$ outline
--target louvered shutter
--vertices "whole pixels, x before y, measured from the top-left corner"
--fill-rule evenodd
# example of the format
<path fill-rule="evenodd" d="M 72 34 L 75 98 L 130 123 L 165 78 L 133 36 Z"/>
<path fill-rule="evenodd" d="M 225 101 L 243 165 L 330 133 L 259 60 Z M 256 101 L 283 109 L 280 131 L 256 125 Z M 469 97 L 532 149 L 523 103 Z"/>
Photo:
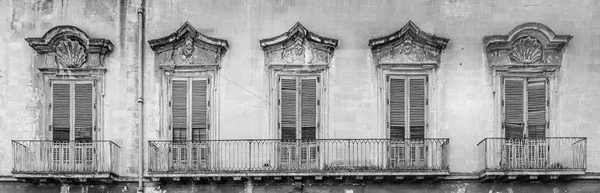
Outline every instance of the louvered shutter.
<path fill-rule="evenodd" d="M 524 79 L 505 79 L 504 83 L 504 120 L 505 138 L 523 138 L 524 120 Z"/>
<path fill-rule="evenodd" d="M 185 80 L 172 80 L 172 119 L 173 137 L 173 141 L 178 142 L 182 142 L 187 140 L 187 96 L 188 82 Z"/>
<path fill-rule="evenodd" d="M 52 86 L 52 129 L 53 141 L 70 141 L 70 117 L 71 102 L 70 98 L 71 88 L 70 84 L 66 83 L 53 83 Z"/>
<path fill-rule="evenodd" d="M 195 141 L 206 140 L 207 138 L 206 133 L 207 135 L 207 111 L 208 113 L 207 104 L 207 80 L 193 80 L 191 89 L 192 97 L 191 103 L 192 117 L 191 116 L 192 122 L 192 140 Z"/>
<path fill-rule="evenodd" d="M 528 137 L 538 138 L 542 138 L 546 137 L 545 133 L 546 125 L 546 108 L 547 104 L 546 89 L 546 79 L 529 79 L 527 83 L 527 115 L 528 133 Z"/>
<path fill-rule="evenodd" d="M 281 118 L 281 134 L 282 140 L 287 141 L 296 139 L 297 115 L 296 109 L 297 99 L 297 83 L 295 77 L 294 79 L 282 78 L 281 81 L 281 96 L 280 100 Z"/>
<path fill-rule="evenodd" d="M 75 84 L 74 87 L 75 94 L 74 98 L 75 102 L 75 141 L 92 141 L 93 116 L 93 85 L 90 83 L 86 83 L 84 84 Z"/>
<path fill-rule="evenodd" d="M 425 79 L 421 78 L 411 78 L 409 82 L 409 95 L 410 123 L 409 121 L 410 127 L 410 138 L 420 139 L 424 138 L 425 118 L 425 107 L 426 103 L 425 88 Z"/>
<path fill-rule="evenodd" d="M 390 138 L 395 139 L 401 139 L 405 138 L 405 125 L 406 127 L 405 118 L 405 79 L 399 78 L 389 78 L 389 88 L 390 92 L 388 101 L 389 105 L 390 118 L 389 122 L 390 128 L 389 127 L 390 133 Z"/>
<path fill-rule="evenodd" d="M 316 116 L 317 106 L 317 82 L 315 78 L 306 78 L 301 80 L 301 136 L 303 140 L 307 140 L 316 139 L 317 115 Z"/>

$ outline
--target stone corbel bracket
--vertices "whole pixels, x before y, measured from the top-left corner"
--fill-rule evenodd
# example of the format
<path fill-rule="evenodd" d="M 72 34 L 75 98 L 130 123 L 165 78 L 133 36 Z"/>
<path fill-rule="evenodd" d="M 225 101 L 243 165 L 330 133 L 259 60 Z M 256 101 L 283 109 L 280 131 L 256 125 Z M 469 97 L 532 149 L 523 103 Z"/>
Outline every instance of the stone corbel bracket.
<path fill-rule="evenodd" d="M 573 36 L 569 35 L 557 35 L 548 27 L 540 23 L 535 23 L 531 22 L 522 24 L 516 27 L 506 35 L 496 35 L 484 37 L 483 42 L 488 63 L 495 71 L 518 72 L 552 72 L 557 70 L 561 64 L 565 46 Z"/>
<path fill-rule="evenodd" d="M 67 72 L 70 74 L 81 72 L 88 73 L 91 71 L 105 71 L 104 64 L 104 58 L 114 51 L 114 46 L 109 39 L 97 38 L 91 38 L 83 31 L 77 27 L 65 25 L 61 25 L 51 29 L 41 37 L 24 38 L 35 51 L 39 54 L 35 58 L 35 63 L 40 71 Z"/>
<path fill-rule="evenodd" d="M 207 36 L 199 32 L 186 21 L 176 32 L 164 37 L 148 41 L 152 50 L 155 51 L 157 63 L 161 69 L 169 71 L 176 70 L 192 71 L 205 70 L 217 70 L 220 66 L 221 60 L 228 48 L 228 41 Z"/>
<path fill-rule="evenodd" d="M 435 36 L 421 30 L 411 21 L 410 21 L 399 30 L 393 33 L 383 37 L 375 38 L 368 41 L 372 52 L 374 61 L 380 68 L 401 69 L 431 69 L 436 68 L 439 66 L 441 54 L 450 39 Z"/>
<path fill-rule="evenodd" d="M 288 69 L 311 70 L 322 70 L 327 68 L 331 61 L 334 51 L 338 44 L 338 40 L 331 38 L 320 36 L 306 29 L 301 23 L 297 22 L 290 30 L 278 36 L 261 40 L 260 43 L 265 55 L 265 64 L 272 69 Z"/>

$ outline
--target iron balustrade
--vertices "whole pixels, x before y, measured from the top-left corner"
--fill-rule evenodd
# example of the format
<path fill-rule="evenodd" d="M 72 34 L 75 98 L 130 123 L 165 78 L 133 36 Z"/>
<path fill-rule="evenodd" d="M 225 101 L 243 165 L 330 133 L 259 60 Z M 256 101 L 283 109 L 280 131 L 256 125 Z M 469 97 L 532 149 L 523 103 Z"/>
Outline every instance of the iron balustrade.
<path fill-rule="evenodd" d="M 285 141 L 278 139 L 254 139 L 252 140 L 216 140 L 176 142 L 170 141 L 149 141 L 149 162 L 148 171 L 152 173 L 191 173 L 214 172 L 234 172 L 238 171 L 277 172 L 285 171 L 290 172 L 298 172 L 348 170 L 357 171 L 411 171 L 415 170 L 426 171 L 448 171 L 448 165 L 447 160 L 449 139 L 332 139 L 301 140 Z"/>
<path fill-rule="evenodd" d="M 517 138 L 513 139 L 497 138 L 487 138 L 478 143 L 478 150 L 479 158 L 478 167 L 479 171 L 512 170 L 585 170 L 586 166 L 586 138 L 578 137 L 550 137 L 548 138 Z"/>
<path fill-rule="evenodd" d="M 13 173 L 39 173 L 43 174 L 50 173 L 59 173 L 63 174 L 80 173 L 115 173 L 118 165 L 120 147 L 111 141 L 69 141 L 59 142 L 47 140 L 13 140 L 12 145 L 14 156 L 14 164 Z"/>

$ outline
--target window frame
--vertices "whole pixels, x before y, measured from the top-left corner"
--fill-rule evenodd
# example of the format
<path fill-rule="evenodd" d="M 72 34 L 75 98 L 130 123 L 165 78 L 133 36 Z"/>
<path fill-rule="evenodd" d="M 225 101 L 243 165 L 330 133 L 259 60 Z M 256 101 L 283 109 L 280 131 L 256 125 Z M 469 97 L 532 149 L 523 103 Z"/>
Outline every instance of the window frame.
<path fill-rule="evenodd" d="M 48 71 L 45 70 L 41 72 L 42 79 L 44 84 L 42 96 L 44 105 L 43 106 L 43 112 L 39 116 L 41 121 L 40 128 L 44 134 L 42 139 L 53 141 L 53 111 L 52 107 L 53 103 L 53 89 L 52 85 L 55 83 L 79 83 L 83 84 L 88 83 L 92 83 L 93 110 L 92 121 L 93 125 L 92 132 L 92 141 L 104 140 L 103 123 L 104 117 L 103 113 L 104 83 L 104 71 L 100 70 L 94 71 L 90 71 L 89 73 L 81 74 L 74 73 L 66 76 L 60 72 Z M 70 127 L 74 126 L 74 112 L 71 112 L 71 119 Z M 73 132 L 75 131 L 70 131 L 70 141 L 74 141 Z M 71 105 L 73 105 L 75 101 L 71 101 Z M 75 90 L 71 90 L 72 95 Z"/>
<path fill-rule="evenodd" d="M 172 76 L 168 78 L 167 90 L 167 94 L 169 102 L 168 116 L 169 124 L 168 128 L 170 135 L 170 140 L 174 141 L 173 136 L 174 129 L 173 126 L 173 95 L 172 91 L 173 87 L 172 84 L 174 80 L 187 80 L 186 101 L 186 107 L 187 105 L 186 114 L 186 141 L 193 141 L 192 130 L 192 106 L 191 99 L 192 92 L 190 92 L 192 88 L 192 82 L 195 80 L 207 80 L 206 96 L 207 100 L 206 135 L 206 141 L 211 139 L 209 134 L 211 130 L 211 115 L 212 117 L 211 109 L 212 109 L 210 104 L 212 100 L 211 96 L 212 92 L 211 93 L 212 84 L 210 75 L 199 75 L 197 76 Z"/>
<path fill-rule="evenodd" d="M 96 94 L 95 90 L 96 88 L 95 84 L 96 84 L 94 80 L 87 80 L 83 79 L 81 80 L 52 80 L 49 84 L 51 85 L 49 91 L 50 103 L 49 107 L 50 111 L 49 116 L 50 118 L 49 123 L 51 126 L 51 130 L 49 138 L 53 140 L 54 136 L 53 135 L 54 127 L 53 123 L 54 117 L 54 113 L 53 109 L 54 105 L 53 101 L 54 89 L 54 84 L 69 84 L 70 90 L 69 97 L 70 103 L 70 107 L 69 111 L 70 115 L 69 130 L 69 141 L 76 141 L 75 136 L 75 103 L 75 85 L 80 84 L 92 84 L 92 129 L 91 133 L 92 141 L 96 140 L 96 117 L 97 113 L 96 106 L 97 103 L 96 98 Z"/>
<path fill-rule="evenodd" d="M 301 98 L 301 86 L 302 82 L 298 80 L 307 79 L 316 79 L 316 118 L 315 139 L 320 139 L 322 136 L 322 123 L 321 125 L 322 119 L 322 99 L 321 101 L 323 89 L 321 75 L 318 73 L 299 73 L 301 74 L 293 73 L 285 73 L 276 75 L 277 79 L 276 84 L 276 97 L 274 97 L 276 101 L 277 117 L 275 120 L 277 126 L 276 133 L 276 139 L 283 139 L 282 132 L 283 125 L 282 124 L 282 115 L 281 104 L 284 104 L 281 100 L 282 94 L 281 79 L 296 79 L 296 127 L 295 131 L 296 139 L 294 140 L 302 140 L 302 118 L 301 106 L 302 102 L 300 98 Z"/>
<path fill-rule="evenodd" d="M 410 134 L 411 127 L 410 122 L 410 88 L 405 86 L 410 85 L 410 82 L 405 80 L 418 79 L 425 79 L 424 98 L 425 102 L 424 111 L 424 128 L 423 130 L 424 134 L 423 138 L 427 138 L 429 127 L 429 103 L 430 93 L 429 74 L 417 73 L 387 73 L 385 76 L 385 92 L 384 102 L 385 110 L 385 137 L 391 139 L 391 129 L 392 125 L 391 120 L 391 83 L 391 79 L 404 79 L 405 89 L 404 107 L 405 111 L 404 124 L 404 137 L 401 139 L 411 139 Z"/>
<path fill-rule="evenodd" d="M 546 105 L 546 109 L 545 116 L 546 122 L 544 130 L 545 130 L 545 136 L 548 137 L 552 135 L 550 131 L 552 121 L 552 106 L 558 101 L 553 101 L 553 97 L 552 95 L 554 88 L 553 88 L 556 77 L 552 74 L 544 73 L 505 73 L 500 75 L 498 79 L 499 85 L 499 94 L 497 98 L 499 98 L 499 104 L 496 112 L 500 111 L 499 112 L 499 116 L 496 116 L 499 121 L 499 136 L 506 139 L 506 116 L 505 107 L 506 103 L 505 98 L 505 82 L 507 79 L 518 80 L 518 79 L 523 80 L 523 132 L 523 138 L 530 138 L 529 134 L 528 113 L 528 89 L 527 87 L 528 79 L 541 79 L 545 80 L 546 88 L 546 99 L 545 97 Z"/>
<path fill-rule="evenodd" d="M 494 103 L 493 118 L 493 131 L 491 131 L 494 137 L 505 138 L 505 130 L 503 126 L 504 118 L 503 110 L 504 111 L 503 103 L 504 91 L 504 78 L 546 78 L 547 82 L 546 83 L 546 99 L 547 103 L 546 110 L 546 120 L 547 124 L 546 129 L 546 137 L 550 137 L 562 135 L 556 128 L 556 122 L 558 114 L 554 109 L 560 104 L 559 97 L 556 96 L 558 89 L 558 76 L 556 72 L 524 71 L 520 72 L 496 71 L 493 72 L 492 82 Z"/>

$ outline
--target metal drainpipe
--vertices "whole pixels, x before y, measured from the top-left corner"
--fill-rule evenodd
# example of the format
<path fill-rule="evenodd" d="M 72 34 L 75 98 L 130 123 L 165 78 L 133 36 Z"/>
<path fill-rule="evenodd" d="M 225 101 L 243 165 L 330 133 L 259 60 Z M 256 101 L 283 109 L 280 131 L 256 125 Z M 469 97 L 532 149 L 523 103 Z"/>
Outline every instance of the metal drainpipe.
<path fill-rule="evenodd" d="M 137 103 L 138 109 L 138 115 L 139 147 L 139 152 L 138 159 L 139 157 L 138 180 L 138 188 L 137 192 L 140 193 L 144 192 L 143 187 L 143 178 L 144 170 L 143 172 L 144 164 L 144 141 L 143 112 L 143 102 L 144 104 L 143 95 L 143 74 L 144 60 L 145 22 L 145 17 L 144 19 L 146 0 L 141 0 L 141 3 L 137 13 L 138 25 L 138 62 L 139 66 L 138 75 Z"/>

